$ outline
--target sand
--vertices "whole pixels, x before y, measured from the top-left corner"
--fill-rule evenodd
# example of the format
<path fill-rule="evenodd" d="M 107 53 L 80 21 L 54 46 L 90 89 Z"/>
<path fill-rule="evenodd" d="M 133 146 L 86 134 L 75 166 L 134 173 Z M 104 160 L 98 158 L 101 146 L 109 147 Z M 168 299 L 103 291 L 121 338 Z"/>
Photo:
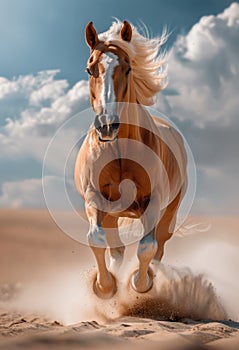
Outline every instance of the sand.
<path fill-rule="evenodd" d="M 130 275 L 136 267 L 135 246 L 128 247 L 124 264 L 117 275 L 118 291 L 111 300 L 100 300 L 92 291 L 92 280 L 95 273 L 95 263 L 90 249 L 74 241 L 61 232 L 46 211 L 22 210 L 0 210 L 0 349 L 102 349 L 146 349 L 176 350 L 195 349 L 239 349 L 239 305 L 238 301 L 239 285 L 238 277 L 239 257 L 239 219 L 230 217 L 198 218 L 190 218 L 182 231 L 182 236 L 177 235 L 168 242 L 163 263 L 152 265 L 155 275 L 155 284 L 153 289 L 142 296 L 132 290 L 129 283 Z"/>

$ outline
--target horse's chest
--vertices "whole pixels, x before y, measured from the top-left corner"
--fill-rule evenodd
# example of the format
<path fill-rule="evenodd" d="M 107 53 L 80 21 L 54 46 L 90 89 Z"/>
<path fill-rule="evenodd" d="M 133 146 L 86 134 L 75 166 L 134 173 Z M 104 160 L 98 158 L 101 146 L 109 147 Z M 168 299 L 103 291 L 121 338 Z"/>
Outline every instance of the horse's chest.
<path fill-rule="evenodd" d="M 130 212 L 135 213 L 134 216 L 140 215 L 140 213 L 144 207 L 150 196 L 151 190 L 150 181 L 145 170 L 136 163 L 128 160 L 126 161 L 122 160 L 114 160 L 105 165 L 98 174 L 99 188 L 101 193 L 104 197 L 106 199 L 113 202 L 118 200 L 120 204 L 119 210 L 120 212 L 120 207 L 125 209 L 128 208 Z M 129 207 L 127 203 L 130 203 Z"/>

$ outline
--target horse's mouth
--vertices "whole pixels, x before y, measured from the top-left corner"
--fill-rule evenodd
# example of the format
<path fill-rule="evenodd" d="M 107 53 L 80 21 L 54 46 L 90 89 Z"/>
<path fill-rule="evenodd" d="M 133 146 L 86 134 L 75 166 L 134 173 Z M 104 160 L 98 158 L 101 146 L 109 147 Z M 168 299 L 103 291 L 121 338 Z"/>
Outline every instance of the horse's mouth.
<path fill-rule="evenodd" d="M 96 129 L 98 137 L 98 138 L 100 142 L 113 142 L 117 139 L 118 133 L 117 131 L 117 133 L 113 133 L 110 135 L 103 135 L 97 130 Z"/>
<path fill-rule="evenodd" d="M 114 142 L 117 138 L 117 134 L 115 137 L 108 139 L 106 138 L 102 139 L 99 135 L 99 141 L 102 142 L 106 143 L 107 142 Z"/>

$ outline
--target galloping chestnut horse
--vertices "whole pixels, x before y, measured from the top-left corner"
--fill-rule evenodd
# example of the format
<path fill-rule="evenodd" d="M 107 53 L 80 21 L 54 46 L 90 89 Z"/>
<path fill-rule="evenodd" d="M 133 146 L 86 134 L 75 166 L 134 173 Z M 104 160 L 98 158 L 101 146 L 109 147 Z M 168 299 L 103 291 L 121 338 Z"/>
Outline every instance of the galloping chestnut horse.
<path fill-rule="evenodd" d="M 173 234 L 178 209 L 187 188 L 187 159 L 183 141 L 179 133 L 162 119 L 150 115 L 145 106 L 153 103 L 153 98 L 164 86 L 163 62 L 158 52 L 164 38 L 150 39 L 141 35 L 130 23 L 117 21 L 113 23 L 108 31 L 98 35 L 91 21 L 85 28 L 86 41 L 90 48 L 90 55 L 86 69 L 89 75 L 90 102 L 95 113 L 95 118 L 79 151 L 75 167 L 75 182 L 78 190 L 85 202 L 85 208 L 90 227 L 88 234 L 88 241 L 97 261 L 98 271 L 94 284 L 94 291 L 101 298 L 111 298 L 117 290 L 117 278 L 107 266 L 105 259 L 106 248 L 110 247 L 110 258 L 121 264 L 125 248 L 120 238 L 118 226 L 122 218 L 140 219 L 144 228 L 144 233 L 139 242 L 137 254 L 140 268 L 132 274 L 131 285 L 139 293 L 147 292 L 153 286 L 153 275 L 150 265 L 152 259 L 161 260 L 164 252 L 164 244 Z"/>

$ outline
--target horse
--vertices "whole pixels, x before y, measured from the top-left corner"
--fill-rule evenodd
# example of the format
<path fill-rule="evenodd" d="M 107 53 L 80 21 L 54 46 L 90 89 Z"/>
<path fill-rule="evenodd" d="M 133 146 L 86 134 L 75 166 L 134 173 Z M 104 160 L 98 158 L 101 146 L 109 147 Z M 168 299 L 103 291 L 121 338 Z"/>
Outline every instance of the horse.
<path fill-rule="evenodd" d="M 183 139 L 179 132 L 166 121 L 150 114 L 146 107 L 153 104 L 155 95 L 165 87 L 166 72 L 162 69 L 165 60 L 158 51 L 165 40 L 165 35 L 151 39 L 139 33 L 136 27 L 126 21 L 122 22 L 118 20 L 105 32 L 98 34 L 92 22 L 88 23 L 85 29 L 85 38 L 90 50 L 90 56 L 87 62 L 86 70 L 89 76 L 89 84 L 90 100 L 95 116 L 78 153 L 75 165 L 74 176 L 76 186 L 85 203 L 85 211 L 89 223 L 88 242 L 97 262 L 97 271 L 92 288 L 98 297 L 107 299 L 112 297 L 117 291 L 117 275 L 107 266 L 105 252 L 109 248 L 111 260 L 120 266 L 123 259 L 125 248 L 119 234 L 119 229 L 124 221 L 139 219 L 144 227 L 143 236 L 139 239 L 137 252 L 138 268 L 131 276 L 131 286 L 137 293 L 145 293 L 152 288 L 154 276 L 150 264 L 155 260 L 160 262 L 163 256 L 165 243 L 173 235 L 178 210 L 187 188 L 187 157 Z"/>

